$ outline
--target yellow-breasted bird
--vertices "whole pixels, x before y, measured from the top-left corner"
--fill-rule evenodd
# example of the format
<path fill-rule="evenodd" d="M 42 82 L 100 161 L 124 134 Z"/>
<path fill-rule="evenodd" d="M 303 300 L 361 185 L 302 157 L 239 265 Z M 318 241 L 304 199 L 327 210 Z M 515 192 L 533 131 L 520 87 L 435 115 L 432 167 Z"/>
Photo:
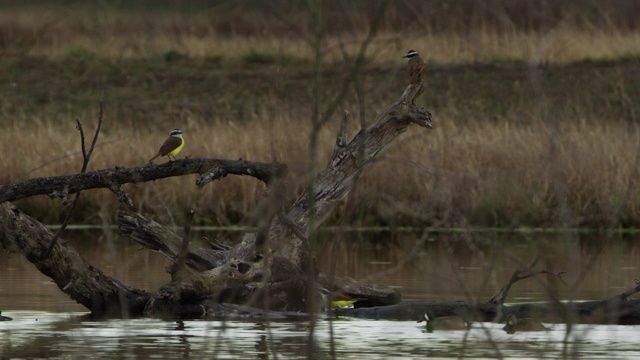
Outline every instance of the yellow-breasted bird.
<path fill-rule="evenodd" d="M 416 50 L 409 50 L 406 55 L 403 56 L 403 58 L 408 58 L 409 60 L 407 65 L 407 69 L 410 75 L 411 79 L 411 84 L 416 85 L 420 80 L 421 75 L 425 68 L 425 63 Z"/>
<path fill-rule="evenodd" d="M 149 164 L 150 163 L 157 158 L 161 156 L 167 156 L 170 162 L 172 157 L 176 161 L 175 155 L 177 155 L 180 151 L 184 145 L 183 132 L 179 129 L 173 129 L 168 137 L 165 141 L 160 148 L 158 152 L 154 157 L 149 160 Z"/>
<path fill-rule="evenodd" d="M 348 307 L 352 305 L 356 302 L 362 300 L 367 300 L 363 298 L 354 298 L 349 296 L 345 294 L 335 293 L 330 293 L 329 290 L 323 288 L 321 291 L 322 295 L 323 303 L 328 306 L 329 304 L 329 298 L 331 301 L 331 307 L 336 308 L 344 308 Z"/>

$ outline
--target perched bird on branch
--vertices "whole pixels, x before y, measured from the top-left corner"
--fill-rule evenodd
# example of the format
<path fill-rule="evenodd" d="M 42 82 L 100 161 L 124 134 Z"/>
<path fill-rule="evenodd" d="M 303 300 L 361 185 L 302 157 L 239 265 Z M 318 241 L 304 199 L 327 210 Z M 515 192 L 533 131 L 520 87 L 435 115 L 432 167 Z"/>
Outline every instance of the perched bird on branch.
<path fill-rule="evenodd" d="M 409 60 L 407 65 L 407 69 L 410 75 L 411 79 L 411 84 L 414 85 L 420 82 L 420 78 L 425 68 L 425 62 L 415 50 L 409 50 L 407 54 L 402 57 L 410 59 Z"/>
<path fill-rule="evenodd" d="M 179 129 L 173 129 L 168 137 L 160 148 L 158 152 L 154 157 L 149 160 L 149 164 L 150 163 L 157 158 L 161 156 L 167 156 L 170 162 L 173 156 L 173 160 L 176 160 L 175 155 L 177 155 L 180 151 L 184 145 L 183 132 Z"/>

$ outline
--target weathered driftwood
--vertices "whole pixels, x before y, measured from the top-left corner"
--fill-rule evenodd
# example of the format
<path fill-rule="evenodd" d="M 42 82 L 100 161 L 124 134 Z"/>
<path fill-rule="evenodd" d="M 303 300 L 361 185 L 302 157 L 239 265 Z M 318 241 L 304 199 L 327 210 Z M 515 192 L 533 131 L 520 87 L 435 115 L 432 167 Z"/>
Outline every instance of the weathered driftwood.
<path fill-rule="evenodd" d="M 51 232 L 35 220 L 23 214 L 13 205 L 3 203 L 0 215 L 0 235 L 3 247 L 9 251 L 20 252 L 57 283 L 61 289 L 97 315 L 138 316 L 143 305 L 149 315 L 196 316 L 207 312 L 206 304 L 225 302 L 241 303 L 267 309 L 298 311 L 302 310 L 313 311 L 321 307 L 317 290 L 319 286 L 370 294 L 372 304 L 386 304 L 400 301 L 396 291 L 365 286 L 348 279 L 323 279 L 322 285 L 318 284 L 317 273 L 310 248 L 310 238 L 354 184 L 353 180 L 371 165 L 382 150 L 412 123 L 431 129 L 431 114 L 414 106 L 415 97 L 423 91 L 423 83 L 408 86 L 400 98 L 378 117 L 374 124 L 359 132 L 347 143 L 342 130 L 333 155 L 326 169 L 318 174 L 312 183 L 286 213 L 279 200 L 268 210 L 257 234 L 246 234 L 239 246 L 228 249 L 218 244 L 211 249 L 194 249 L 185 254 L 185 271 L 150 296 L 145 291 L 129 288 L 106 276 L 89 264 L 67 244 L 51 242 Z M 0 203 L 42 194 L 63 198 L 78 191 L 103 187 L 111 189 L 126 204 L 132 203 L 120 185 L 194 173 L 202 174 L 195 184 L 200 186 L 228 174 L 251 175 L 273 186 L 275 178 L 286 175 L 286 167 L 281 164 L 263 164 L 241 161 L 198 159 L 185 159 L 157 166 L 153 165 L 130 169 L 120 167 L 74 175 L 36 179 L 0 186 Z M 137 241 L 178 261 L 182 240 L 163 231 L 154 224 L 138 215 L 120 218 L 121 232 L 130 234 Z M 48 257 L 46 248 L 49 244 L 52 251 Z"/>
<path fill-rule="evenodd" d="M 385 147 L 413 123 L 427 128 L 432 128 L 430 113 L 414 106 L 414 99 L 421 91 L 423 83 L 408 86 L 399 100 L 386 109 L 370 127 L 360 130 L 348 143 L 343 140 L 344 133 L 339 134 L 335 149 L 326 169 L 319 173 L 307 189 L 296 201 L 286 213 L 278 208 L 271 210 L 268 223 L 256 234 L 248 234 L 243 237 L 241 244 L 230 250 L 209 250 L 198 249 L 187 254 L 187 263 L 191 271 L 188 277 L 166 284 L 153 296 L 145 311 L 149 315 L 176 314 L 191 314 L 210 301 L 240 303 L 256 307 L 284 311 L 315 311 L 323 305 L 317 299 L 317 274 L 310 249 L 310 238 L 329 215 L 335 206 L 348 192 L 354 184 L 353 179 L 369 167 Z M 157 237 L 149 236 L 154 230 L 144 228 L 149 223 L 138 215 L 120 216 L 119 222 L 123 233 L 128 233 L 135 240 L 167 255 L 174 261 L 180 239 L 175 236 L 164 234 Z M 399 294 L 391 289 L 375 290 L 363 286 L 375 305 L 376 294 L 383 304 L 399 300 Z"/>
<path fill-rule="evenodd" d="M 559 277 L 562 273 L 555 273 L 544 270 L 534 271 L 533 268 L 538 261 L 537 257 L 527 268 L 515 271 L 506 285 L 486 302 L 478 304 L 471 304 L 465 301 L 415 302 L 400 303 L 388 306 L 366 307 L 336 310 L 337 315 L 363 318 L 395 320 L 421 320 L 425 312 L 431 311 L 436 317 L 456 315 L 477 321 L 504 322 L 507 317 L 512 314 L 520 318 L 533 317 L 549 323 L 623 324 L 640 324 L 640 299 L 629 299 L 630 296 L 640 292 L 640 281 L 636 281 L 636 286 L 605 300 L 597 301 L 585 301 L 571 302 L 551 301 L 544 303 L 530 303 L 503 305 L 510 288 L 515 282 L 529 278 L 538 274 L 551 274 Z"/>
<path fill-rule="evenodd" d="M 156 251 L 160 253 L 176 263 L 182 242 L 182 238 L 162 225 L 137 213 L 124 212 L 118 215 L 118 227 L 122 236 L 128 237 L 151 250 Z M 210 248 L 204 248 L 200 247 L 191 249 L 186 254 L 186 265 L 196 271 L 206 271 L 217 267 L 232 258 L 238 259 L 248 257 L 254 250 L 255 233 L 249 233 L 243 237 L 243 241 L 235 247 L 225 247 L 215 243 L 211 243 Z"/>
<path fill-rule="evenodd" d="M 123 213 L 118 216 L 118 225 L 121 235 L 129 237 L 136 242 L 152 250 L 159 252 L 176 264 L 182 241 L 181 237 L 154 221 L 139 214 Z M 186 265 L 195 271 L 200 272 L 213 269 L 232 260 L 234 269 L 248 269 L 255 265 L 255 261 L 249 260 L 254 251 L 255 234 L 250 233 L 244 236 L 241 243 L 234 247 L 224 246 L 215 242 L 210 242 L 210 248 L 199 247 L 190 249 L 186 255 Z M 364 284 L 347 277 L 336 277 L 320 274 L 318 278 L 318 285 L 331 291 L 354 297 L 366 299 L 358 302 L 358 306 L 380 306 L 399 303 L 401 298 L 397 290 L 386 287 L 375 287 Z M 213 308 L 205 310 L 211 312 Z"/>
<path fill-rule="evenodd" d="M 535 261 L 526 269 L 516 271 L 507 284 L 486 303 L 472 304 L 462 301 L 414 303 L 400 303 L 400 294 L 392 289 L 371 287 L 348 278 L 337 278 L 317 273 L 310 248 L 310 239 L 337 203 L 352 187 L 355 179 L 373 162 L 386 145 L 413 123 L 431 128 L 430 114 L 416 107 L 413 100 L 422 90 L 422 83 L 408 87 L 400 99 L 383 112 L 372 126 L 361 130 L 348 143 L 342 129 L 328 165 L 287 212 L 278 201 L 277 191 L 272 192 L 275 204 L 269 208 L 257 232 L 244 235 L 240 244 L 232 248 L 212 241 L 209 248 L 195 248 L 185 252 L 183 239 L 160 225 L 137 214 L 123 212 L 118 219 L 121 233 L 148 248 L 160 252 L 177 264 L 185 271 L 171 271 L 172 281 L 153 293 L 129 287 L 111 278 L 89 264 L 70 246 L 63 242 L 52 243 L 53 234 L 40 223 L 6 202 L 40 194 L 63 198 L 78 191 L 100 187 L 110 188 L 122 199 L 128 199 L 120 185 L 193 173 L 201 173 L 196 185 L 201 186 L 212 180 L 232 174 L 253 176 L 278 189 L 277 178 L 287 173 L 283 164 L 263 164 L 241 161 L 191 159 L 133 169 L 118 168 L 68 176 L 34 179 L 14 184 L 0 186 L 0 241 L 7 251 L 23 254 L 42 272 L 52 278 L 62 291 L 91 310 L 93 314 L 123 317 L 138 316 L 144 314 L 189 317 L 211 317 L 228 316 L 231 312 L 239 316 L 289 317 L 301 310 L 315 310 L 321 305 L 316 297 L 318 288 L 325 288 L 354 297 L 368 299 L 357 303 L 360 308 L 338 310 L 339 315 L 404 320 L 418 320 L 429 309 L 437 316 L 456 314 L 471 314 L 476 320 L 497 321 L 512 313 L 520 317 L 533 316 L 548 322 L 619 323 L 640 324 L 640 300 L 631 300 L 630 296 L 640 291 L 640 285 L 604 301 L 564 303 L 557 301 L 541 304 L 503 305 L 510 288 L 515 282 L 541 274 L 561 275 L 543 270 L 534 271 Z M 276 315 L 255 308 L 281 310 Z M 52 247 L 51 255 L 46 255 L 50 243 Z M 225 302 L 255 306 L 232 305 Z"/>
<path fill-rule="evenodd" d="M 3 247 L 6 251 L 22 254 L 28 259 L 44 274 L 50 277 L 62 291 L 97 315 L 124 317 L 139 316 L 151 295 L 145 291 L 130 287 L 106 275 L 89 263 L 69 245 L 59 242 L 54 246 L 49 257 L 42 257 L 52 240 L 54 235 L 50 230 L 36 220 L 25 214 L 12 204 L 4 202 L 0 204 L 0 240 Z"/>
<path fill-rule="evenodd" d="M 87 189 L 106 187 L 119 194 L 120 199 L 130 200 L 120 185 L 194 173 L 203 175 L 195 182 L 199 186 L 228 174 L 252 176 L 269 184 L 275 178 L 285 176 L 287 172 L 287 165 L 212 159 L 186 159 L 159 165 L 150 165 L 139 168 L 120 168 L 101 170 L 73 175 L 32 179 L 12 184 L 0 186 L 1 209 L 0 214 L 0 238 L 3 246 L 7 251 L 20 253 L 28 259 L 44 274 L 52 278 L 62 291 L 92 311 L 93 315 L 126 317 L 133 316 L 141 316 L 150 299 L 150 294 L 145 291 L 129 287 L 106 275 L 91 265 L 71 247 L 61 242 L 54 242 L 54 234 L 36 220 L 21 212 L 18 208 L 4 201 L 15 200 L 35 195 L 46 194 L 52 197 L 63 197 Z"/>
<path fill-rule="evenodd" d="M 286 176 L 287 170 L 286 164 L 279 164 L 263 163 L 239 160 L 203 159 L 184 159 L 157 165 L 151 165 L 135 168 L 118 167 L 71 175 L 36 178 L 5 185 L 0 185 L 0 202 L 13 201 L 37 195 L 47 195 L 53 198 L 63 198 L 82 190 L 102 188 L 107 188 L 114 192 L 124 203 L 128 199 L 121 188 L 122 184 L 143 182 L 171 177 L 197 173 L 202 175 L 196 180 L 196 186 L 203 186 L 214 180 L 222 178 L 229 174 L 234 175 L 246 175 L 254 177 L 268 184 L 275 178 Z"/>
<path fill-rule="evenodd" d="M 584 301 L 568 303 L 560 307 L 555 302 L 518 304 L 501 306 L 495 304 L 485 303 L 474 306 L 465 301 L 419 302 L 405 302 L 393 305 L 374 307 L 364 307 L 349 309 L 336 309 L 336 315 L 343 316 L 373 319 L 400 320 L 419 320 L 425 312 L 430 311 L 437 317 L 455 315 L 463 316 L 467 314 L 476 321 L 504 322 L 508 315 L 513 314 L 519 317 L 530 317 L 537 318 L 544 322 L 555 323 L 620 324 L 640 324 L 640 299 L 630 299 L 624 302 L 600 301 Z"/>

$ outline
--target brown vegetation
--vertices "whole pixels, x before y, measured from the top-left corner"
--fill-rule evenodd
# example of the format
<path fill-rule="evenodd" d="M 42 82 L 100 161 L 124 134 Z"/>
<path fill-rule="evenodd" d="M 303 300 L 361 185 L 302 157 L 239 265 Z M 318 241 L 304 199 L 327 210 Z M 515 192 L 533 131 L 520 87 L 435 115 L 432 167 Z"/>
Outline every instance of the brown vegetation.
<path fill-rule="evenodd" d="M 490 6 L 464 0 L 453 5 L 409 1 L 390 4 L 379 34 L 372 43 L 360 81 L 360 95 L 352 94 L 339 106 L 356 114 L 366 108 L 365 120 L 406 83 L 401 55 L 414 46 L 430 64 L 424 75 L 430 89 L 422 99 L 436 115 L 435 130 L 428 140 L 416 134 L 393 146 L 359 185 L 348 206 L 351 223 L 395 225 L 406 224 L 444 226 L 627 226 L 640 220 L 635 180 L 639 170 L 637 86 L 640 81 L 637 51 L 640 41 L 633 13 L 635 2 L 621 2 L 615 7 L 596 1 L 538 2 L 525 5 L 496 1 Z M 105 101 L 106 125 L 89 168 L 141 165 L 157 148 L 171 128 L 182 127 L 187 143 L 181 155 L 288 163 L 291 200 L 306 185 L 312 94 L 311 90 L 313 50 L 307 42 L 311 22 L 304 7 L 288 7 L 286 23 L 281 5 L 245 11 L 249 3 L 205 5 L 196 2 L 177 13 L 160 6 L 151 17 L 141 8 L 71 8 L 57 4 L 46 7 L 4 6 L 0 23 L 0 77 L 9 80 L 0 87 L 1 152 L 0 183 L 41 176 L 77 173 L 81 158 L 74 120 L 80 118 L 89 132 L 101 98 Z M 189 206 L 198 207 L 198 224 L 219 225 L 242 223 L 262 195 L 262 185 L 238 178 L 200 190 L 186 177 L 128 189 L 138 210 L 166 222 Z M 323 98 L 329 98 L 340 90 L 338 84 L 346 74 L 342 50 L 353 55 L 364 36 L 370 16 L 361 3 L 344 2 L 325 9 L 325 19 L 333 19 L 324 42 Z M 108 190 L 83 195 L 73 221 L 99 223 L 103 217 L 113 218 L 119 202 Z M 21 208 L 46 222 L 59 222 L 64 214 L 46 198 L 20 202 Z M 321 128 L 318 144 L 331 144 L 335 128 Z M 330 157 L 330 146 L 319 150 L 320 162 Z M 243 86 L 256 77 L 251 88 Z"/>

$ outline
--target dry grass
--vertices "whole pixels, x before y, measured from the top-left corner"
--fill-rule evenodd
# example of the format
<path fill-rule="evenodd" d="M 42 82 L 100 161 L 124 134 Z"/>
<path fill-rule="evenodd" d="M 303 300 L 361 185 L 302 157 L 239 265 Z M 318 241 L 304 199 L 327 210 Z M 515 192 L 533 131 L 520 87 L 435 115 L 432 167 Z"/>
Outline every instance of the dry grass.
<path fill-rule="evenodd" d="M 461 125 L 450 119 L 442 119 L 442 124 L 431 134 L 402 142 L 387 155 L 388 161 L 380 163 L 368 177 L 362 189 L 375 196 L 369 196 L 371 204 L 379 204 L 376 213 L 389 213 L 387 221 L 392 222 L 398 211 L 408 211 L 409 216 L 417 216 L 411 212 L 418 210 L 425 220 L 444 226 L 478 224 L 501 226 L 616 226 L 640 215 L 637 204 L 640 198 L 634 184 L 638 175 L 639 135 L 635 127 L 632 131 L 619 124 L 603 123 L 590 120 L 581 120 L 556 126 L 540 122 L 530 125 L 515 125 L 508 121 L 482 122 Z M 402 174 L 401 186 L 388 186 L 397 182 L 394 174 Z M 380 194 L 385 194 L 388 201 L 379 202 Z"/>
<path fill-rule="evenodd" d="M 193 58 L 218 58 L 228 66 L 243 64 L 248 57 L 257 55 L 266 59 L 281 59 L 294 64 L 309 64 L 315 56 L 309 44 L 311 33 L 308 13 L 303 10 L 288 15 L 286 7 L 259 11 L 245 11 L 239 6 L 220 6 L 197 11 L 177 12 L 161 8 L 149 16 L 149 10 L 135 11 L 104 6 L 95 8 L 51 6 L 34 9 L 27 7 L 9 7 L 0 12 L 0 48 L 5 54 L 62 59 L 85 57 L 115 60 L 156 58 L 176 54 Z M 400 4 L 391 4 L 380 34 L 369 52 L 370 62 L 375 65 L 396 63 L 399 55 L 411 48 L 421 51 L 427 61 L 444 64 L 467 64 L 479 62 L 504 62 L 563 63 L 597 59 L 639 58 L 640 32 L 634 30 L 635 23 L 626 24 L 624 11 L 604 4 L 601 17 L 590 18 L 577 8 L 556 19 L 552 9 L 539 9 L 541 18 L 549 10 L 546 29 L 531 28 L 528 18 L 510 18 L 477 20 L 471 25 L 452 25 L 452 19 L 438 17 L 452 12 L 416 1 L 410 8 L 416 14 L 408 16 Z M 323 47 L 324 60 L 330 63 L 342 63 L 341 48 L 354 55 L 366 35 L 369 14 L 355 8 L 348 12 L 338 11 L 339 6 L 326 14 L 326 37 Z M 489 13 L 494 16 L 511 5 L 506 3 Z M 280 16 L 291 16 L 291 20 L 281 20 Z M 335 27 L 339 23 L 345 30 Z M 464 15 L 464 9 L 457 9 Z"/>
<path fill-rule="evenodd" d="M 640 197 L 634 186 L 638 173 L 640 135 L 635 127 L 630 129 L 618 123 L 605 123 L 587 119 L 553 125 L 541 121 L 527 125 L 515 125 L 507 120 L 460 123 L 453 118 L 441 117 L 432 131 L 415 128 L 401 138 L 366 175 L 358 188 L 354 203 L 357 219 L 365 224 L 429 224 L 437 226 L 467 225 L 504 226 L 614 226 L 631 223 L 640 217 Z M 290 165 L 292 171 L 288 178 L 291 196 L 295 196 L 304 184 L 304 165 L 308 160 L 307 137 L 290 134 L 309 134 L 310 128 L 307 123 L 281 116 L 249 125 L 225 124 L 208 125 L 201 119 L 189 119 L 183 127 L 187 143 L 181 155 L 269 161 L 275 158 Z M 230 177 L 197 190 L 192 176 L 126 187 L 140 212 L 153 212 L 167 221 L 189 205 L 199 207 L 202 223 L 227 225 L 245 218 L 262 198 L 263 185 L 251 178 Z M 2 168 L 6 183 L 20 178 L 74 173 L 80 165 L 78 138 L 73 128 L 38 123 L 32 126 L 15 126 L 10 131 L 10 137 L 21 141 L 3 141 L 0 150 L 5 154 L 22 154 L 5 158 Z M 160 131 L 132 133 L 127 129 L 115 129 L 101 137 L 90 169 L 142 165 L 153 153 L 167 134 Z M 107 191 L 93 191 L 83 195 L 84 207 L 110 217 L 119 206 L 115 197 Z M 51 216 L 46 209 L 58 207 L 45 198 L 30 201 L 38 217 Z M 322 158 L 327 159 L 333 143 L 332 128 L 321 132 Z M 65 156 L 42 167 L 42 159 L 52 159 L 51 154 Z M 85 221 L 98 221 L 93 215 L 79 215 Z"/>
<path fill-rule="evenodd" d="M 300 186 L 295 179 L 301 177 L 308 159 L 307 135 L 311 129 L 303 122 L 279 117 L 270 121 L 254 122 L 244 125 L 231 122 L 210 125 L 203 119 L 186 118 L 183 124 L 175 124 L 185 131 L 186 144 L 180 156 L 243 159 L 268 162 L 274 159 L 288 164 L 291 170 L 290 180 L 293 192 L 298 192 Z M 139 211 L 145 212 L 154 211 L 169 217 L 188 206 L 196 206 L 204 218 L 216 213 L 219 218 L 213 222 L 226 225 L 228 221 L 223 219 L 234 214 L 238 217 L 251 211 L 262 197 L 264 185 L 252 178 L 230 177 L 200 190 L 194 186 L 195 177 L 181 177 L 145 184 L 132 185 L 127 187 Z M 8 183 L 28 178 L 76 173 L 81 163 L 79 136 L 72 124 L 62 125 L 45 124 L 42 120 L 33 122 L 16 122 L 10 131 L 4 132 L 0 146 L 2 152 L 21 155 L 6 157 L 1 166 L 1 183 Z M 147 160 L 153 156 L 168 134 L 166 129 L 132 131 L 128 128 L 119 127 L 102 133 L 88 170 L 120 166 L 135 167 L 145 165 Z M 112 194 L 105 190 L 83 194 L 85 207 L 111 216 L 119 206 Z M 46 197 L 31 202 L 38 217 L 46 216 L 49 207 L 54 206 Z M 327 145 L 333 142 L 329 130 L 320 133 Z M 93 131 L 91 122 L 85 123 L 85 133 Z M 165 157 L 155 163 L 167 161 Z M 88 220 L 97 221 L 89 215 Z M 84 214 L 78 217 L 88 219 Z"/>
<path fill-rule="evenodd" d="M 549 3 L 541 23 L 511 1 L 490 9 L 472 1 L 444 10 L 420 1 L 393 2 L 370 49 L 360 83 L 369 122 L 407 86 L 401 55 L 413 47 L 432 63 L 426 76 L 429 89 L 422 99 L 435 114 L 437 128 L 428 133 L 415 128 L 395 143 L 359 184 L 349 214 L 364 224 L 406 224 L 504 226 L 628 226 L 640 220 L 639 197 L 635 182 L 638 172 L 637 86 L 640 76 L 633 61 L 639 57 L 640 33 L 628 12 L 595 2 L 583 9 L 582 2 Z M 151 156 L 174 126 L 184 129 L 187 143 L 182 155 L 286 162 L 290 167 L 290 196 L 292 200 L 305 184 L 312 91 L 312 48 L 305 40 L 311 36 L 308 10 L 276 8 L 293 23 L 288 24 L 264 9 L 248 12 L 222 4 L 210 10 L 182 12 L 142 9 L 50 7 L 7 7 L 0 14 L 0 76 L 10 80 L 0 85 L 0 151 L 5 154 L 0 165 L 0 184 L 31 177 L 75 173 L 80 167 L 79 141 L 72 119 L 81 118 L 88 133 L 97 114 L 97 99 L 105 98 L 105 127 L 89 169 L 141 165 Z M 262 197 L 263 185 L 250 178 L 228 178 L 199 190 L 188 177 L 126 187 L 139 210 L 170 221 L 189 205 L 199 207 L 200 223 L 226 225 L 245 221 Z M 348 71 L 343 63 L 341 47 L 354 55 L 367 31 L 370 13 L 362 10 L 368 3 L 355 3 L 348 13 L 337 8 L 326 10 L 321 102 L 326 107 Z M 119 205 L 107 190 L 84 193 L 76 221 L 100 222 L 99 217 L 112 217 Z M 59 222 L 60 207 L 44 197 L 20 202 L 29 212 L 46 221 Z M 335 125 L 320 133 L 321 157 L 327 159 L 334 141 Z M 339 106 L 357 114 L 357 100 L 352 92 Z M 547 64 L 539 68 L 528 67 L 526 63 Z M 468 66 L 480 62 L 500 65 Z"/>
<path fill-rule="evenodd" d="M 568 63 L 586 60 L 612 60 L 640 56 L 640 32 L 607 34 L 600 32 L 588 32 L 571 29 L 558 29 L 544 34 L 520 32 L 504 34 L 482 29 L 472 35 L 416 33 L 411 34 L 393 33 L 381 34 L 369 52 L 369 61 L 375 65 L 386 65 L 396 63 L 398 58 L 410 48 L 414 48 L 421 52 L 426 61 L 443 64 L 463 64 L 504 62 L 559 63 Z M 136 36 L 94 38 L 81 33 L 61 36 L 43 44 L 35 44 L 21 53 L 21 55 L 62 59 L 81 57 L 102 58 L 113 60 L 160 58 L 172 52 L 191 58 L 218 58 L 227 66 L 243 64 L 256 56 L 264 57 L 263 61 L 272 62 L 277 59 L 294 64 L 310 64 L 314 58 L 313 52 L 306 42 L 294 35 L 283 37 L 261 36 L 235 37 L 231 38 L 212 34 L 206 37 L 187 34 L 172 35 L 164 33 L 149 32 Z M 324 60 L 328 63 L 342 63 L 343 57 L 339 50 L 341 46 L 352 55 L 356 53 L 366 34 L 357 34 L 344 37 L 328 37 L 325 42 Z"/>

